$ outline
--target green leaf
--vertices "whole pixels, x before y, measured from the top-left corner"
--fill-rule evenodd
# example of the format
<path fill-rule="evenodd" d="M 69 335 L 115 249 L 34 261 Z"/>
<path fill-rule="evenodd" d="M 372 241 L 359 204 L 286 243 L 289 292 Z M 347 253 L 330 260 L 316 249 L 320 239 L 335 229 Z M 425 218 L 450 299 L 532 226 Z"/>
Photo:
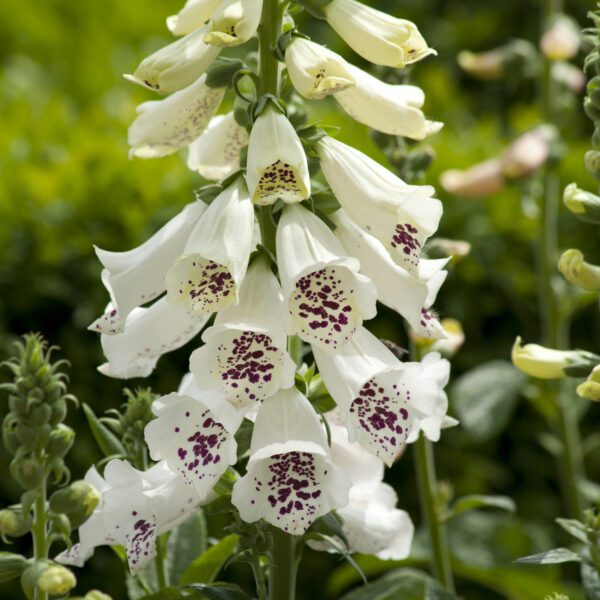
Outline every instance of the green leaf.
<path fill-rule="evenodd" d="M 86 403 L 82 403 L 82 407 L 85 415 L 94 438 L 105 456 L 121 455 L 122 456 L 126 455 L 126 450 L 116 435 L 105 426 Z"/>
<path fill-rule="evenodd" d="M 581 569 L 581 578 L 586 595 L 589 600 L 600 600 L 600 575 L 596 569 L 591 565 L 582 562 Z"/>
<path fill-rule="evenodd" d="M 238 586 L 233 584 L 223 583 L 217 583 L 212 585 L 200 584 L 193 584 L 185 587 L 187 589 L 191 589 L 202 592 L 203 595 L 209 600 L 252 600 L 252 597 L 249 595 Z"/>
<path fill-rule="evenodd" d="M 510 362 L 499 360 L 494 360 L 479 366 L 469 371 L 456 380 L 450 391 L 451 400 L 463 428 L 475 442 L 481 443 L 489 440 L 501 433 L 508 423 L 518 400 L 521 388 L 526 380 L 526 376 L 514 368 Z"/>
<path fill-rule="evenodd" d="M 520 558 L 514 562 L 521 563 L 544 564 L 555 564 L 569 562 L 581 562 L 582 559 L 580 555 L 566 548 L 557 548 L 545 552 Z"/>
<path fill-rule="evenodd" d="M 392 571 L 373 582 L 350 592 L 342 597 L 343 600 L 455 600 L 456 596 L 447 591 L 436 581 L 423 572 L 414 569 L 404 568 Z"/>
<path fill-rule="evenodd" d="M 332 511 L 319 518 L 311 525 L 310 530 L 311 532 L 328 535 L 332 535 L 337 536 L 348 548 L 348 541 L 345 533 L 342 527 L 342 520 L 335 511 Z"/>
<path fill-rule="evenodd" d="M 178 600 L 184 598 L 180 591 L 177 587 L 168 587 L 158 592 L 140 597 L 140 600 Z"/>
<path fill-rule="evenodd" d="M 457 499 L 452 505 L 449 512 L 448 519 L 452 518 L 460 513 L 481 508 L 495 508 L 511 512 L 516 512 L 516 507 L 515 502 L 510 498 L 506 496 L 494 495 L 469 495 Z"/>
<path fill-rule="evenodd" d="M 21 555 L 8 552 L 0 552 L 0 582 L 6 582 L 21 576 L 22 574 L 29 565 L 27 559 Z"/>
<path fill-rule="evenodd" d="M 213 582 L 223 565 L 235 551 L 237 547 L 239 536 L 232 534 L 221 539 L 218 543 L 211 547 L 195 560 L 192 563 L 184 572 L 180 579 L 180 585 L 194 583 L 204 583 L 208 584 Z"/>
<path fill-rule="evenodd" d="M 556 521 L 562 529 L 577 539 L 584 543 L 589 543 L 587 533 L 586 526 L 578 520 L 572 519 L 557 518 Z"/>
<path fill-rule="evenodd" d="M 167 567 L 170 579 L 173 583 L 178 582 L 185 571 L 197 557 L 206 551 L 207 541 L 206 521 L 202 512 L 198 511 L 172 531 L 169 537 L 167 547 Z"/>
<path fill-rule="evenodd" d="M 254 423 L 248 419 L 244 418 L 242 423 L 235 435 L 235 437 L 237 444 L 237 456 L 238 460 L 246 454 L 250 447 L 251 440 Z"/>

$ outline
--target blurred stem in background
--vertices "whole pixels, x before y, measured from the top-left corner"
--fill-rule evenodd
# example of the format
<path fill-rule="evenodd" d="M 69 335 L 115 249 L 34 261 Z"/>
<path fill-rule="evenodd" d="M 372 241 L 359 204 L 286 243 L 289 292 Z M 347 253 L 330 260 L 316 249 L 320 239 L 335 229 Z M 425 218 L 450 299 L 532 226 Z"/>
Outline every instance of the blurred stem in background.
<path fill-rule="evenodd" d="M 569 317 L 561 306 L 564 294 L 560 293 L 558 286 L 562 283 L 558 275 L 556 266 L 559 255 L 558 237 L 559 223 L 560 181 L 556 161 L 550 161 L 545 168 L 538 226 L 538 251 L 537 266 L 539 307 L 541 316 L 542 344 L 550 348 L 565 349 L 569 343 Z M 570 517 L 579 518 L 584 510 L 578 484 L 584 479 L 583 457 L 578 423 L 577 406 L 571 393 L 558 381 L 542 382 L 542 391 L 556 407 L 556 415 L 552 424 L 561 442 L 561 450 L 558 458 L 563 499 Z M 552 60 L 543 55 L 543 64 L 540 94 L 542 113 L 546 123 L 558 125 L 556 100 L 559 95 L 556 83 L 551 74 Z M 562 12 L 563 0 L 542 0 L 542 32 L 549 26 L 554 18 Z"/>

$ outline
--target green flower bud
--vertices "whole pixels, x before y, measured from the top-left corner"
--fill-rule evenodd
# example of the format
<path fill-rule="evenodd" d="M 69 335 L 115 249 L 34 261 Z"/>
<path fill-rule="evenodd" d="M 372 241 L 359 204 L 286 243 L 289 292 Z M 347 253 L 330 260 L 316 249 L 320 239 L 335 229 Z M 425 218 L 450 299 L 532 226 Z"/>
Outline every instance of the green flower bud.
<path fill-rule="evenodd" d="M 577 387 L 577 394 L 581 397 L 596 402 L 600 402 L 600 365 L 597 365 L 592 371 L 585 382 L 584 382 Z"/>
<path fill-rule="evenodd" d="M 27 490 L 32 490 L 38 488 L 42 483 L 44 479 L 44 468 L 35 460 L 31 458 L 22 458 L 18 459 L 13 459 L 10 466 L 10 470 L 12 475 L 23 488 Z"/>
<path fill-rule="evenodd" d="M 22 445 L 16 433 L 16 430 L 19 423 L 18 416 L 11 412 L 6 415 L 3 421 L 3 428 L 2 433 L 4 446 L 11 454 L 15 454 L 18 448 Z"/>
<path fill-rule="evenodd" d="M 36 384 L 35 380 L 31 375 L 26 377 L 17 377 L 16 381 L 16 385 L 19 392 L 23 394 L 27 394 Z"/>
<path fill-rule="evenodd" d="M 22 445 L 27 449 L 33 449 L 39 437 L 38 430 L 34 427 L 26 423 L 18 422 L 15 432 Z"/>
<path fill-rule="evenodd" d="M 54 457 L 63 458 L 72 446 L 75 438 L 75 432 L 69 427 L 63 424 L 59 424 L 50 434 L 50 437 L 46 446 L 46 451 L 50 457 Z"/>
<path fill-rule="evenodd" d="M 590 150 L 585 153 L 584 159 L 585 165 L 590 174 L 600 178 L 600 152 L 595 150 Z"/>
<path fill-rule="evenodd" d="M 71 521 L 67 515 L 61 514 L 52 513 L 49 515 L 50 531 L 53 535 L 54 533 L 62 535 L 66 538 L 69 538 L 71 534 Z"/>
<path fill-rule="evenodd" d="M 50 425 L 54 426 L 60 423 L 65 419 L 67 412 L 67 404 L 65 398 L 60 398 L 52 404 L 51 409 Z"/>
<path fill-rule="evenodd" d="M 563 200 L 567 208 L 581 220 L 587 222 L 595 224 L 600 224 L 600 197 L 577 187 L 576 183 L 571 183 L 565 189 L 563 195 Z"/>
<path fill-rule="evenodd" d="M 596 107 L 600 107 L 600 76 L 594 76 L 587 84 L 587 93 L 590 100 L 592 104 Z"/>
<path fill-rule="evenodd" d="M 19 414 L 20 416 L 24 417 L 29 414 L 29 408 L 28 401 L 26 396 L 16 395 L 9 395 L 9 406 L 10 410 Z"/>
<path fill-rule="evenodd" d="M 40 426 L 45 424 L 49 421 L 51 414 L 51 407 L 46 404 L 42 404 L 35 407 L 31 410 L 30 420 L 33 426 Z"/>
<path fill-rule="evenodd" d="M 32 523 L 31 516 L 22 512 L 9 509 L 0 510 L 0 532 L 4 535 L 11 537 L 20 537 L 30 532 Z"/>
<path fill-rule="evenodd" d="M 82 479 L 74 482 L 70 485 L 53 493 L 49 500 L 51 510 L 58 513 L 63 513 L 70 514 L 82 511 L 86 517 L 90 516 L 98 504 L 100 499 L 100 493 L 90 484 Z"/>
<path fill-rule="evenodd" d="M 36 387 L 28 393 L 28 397 L 31 403 L 38 404 L 42 403 L 44 400 L 44 392 L 41 388 L 37 387 Z"/>
<path fill-rule="evenodd" d="M 37 587 L 42 591 L 46 592 L 52 596 L 58 596 L 67 594 L 72 589 L 76 586 L 76 579 L 74 574 L 68 569 L 61 565 L 51 565 L 42 572 L 37 581 Z"/>
<path fill-rule="evenodd" d="M 84 596 L 83 600 L 112 600 L 112 598 L 108 595 L 104 593 L 97 590 L 91 590 Z"/>
<path fill-rule="evenodd" d="M 558 263 L 558 267 L 562 274 L 568 281 L 581 288 L 588 291 L 596 291 L 600 290 L 600 267 L 588 263 L 584 261 L 584 255 L 577 249 L 569 249 L 563 253 Z"/>

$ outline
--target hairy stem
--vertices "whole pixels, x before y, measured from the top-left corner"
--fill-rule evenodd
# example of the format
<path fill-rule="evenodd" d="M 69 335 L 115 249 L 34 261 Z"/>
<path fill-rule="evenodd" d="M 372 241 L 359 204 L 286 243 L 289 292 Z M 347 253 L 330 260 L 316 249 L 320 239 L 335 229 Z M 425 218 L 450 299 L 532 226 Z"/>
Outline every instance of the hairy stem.
<path fill-rule="evenodd" d="M 296 588 L 296 579 L 299 560 L 299 553 L 301 541 L 298 537 L 289 534 L 274 526 L 271 526 L 272 544 L 270 552 L 270 600 L 294 600 Z"/>
<path fill-rule="evenodd" d="M 47 499 L 46 482 L 45 476 L 39 488 L 38 493 L 34 506 L 34 519 L 32 527 L 32 532 L 34 551 L 34 558 L 36 562 L 48 559 L 47 519 L 46 510 Z M 35 588 L 35 600 L 48 600 L 48 593 Z M 39 451 L 37 458 L 40 463 L 43 463 L 43 453 Z"/>

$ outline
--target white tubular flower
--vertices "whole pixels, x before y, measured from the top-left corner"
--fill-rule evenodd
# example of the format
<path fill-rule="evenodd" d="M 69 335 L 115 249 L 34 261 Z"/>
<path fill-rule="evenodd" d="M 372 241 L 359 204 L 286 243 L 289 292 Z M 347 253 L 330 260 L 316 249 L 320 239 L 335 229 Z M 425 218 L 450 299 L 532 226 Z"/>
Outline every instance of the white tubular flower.
<path fill-rule="evenodd" d="M 396 18 L 354 0 L 334 0 L 324 7 L 325 16 L 331 26 L 353 50 L 367 60 L 375 64 L 401 68 L 418 61 L 428 56 L 437 54 L 435 50 L 429 48 L 413 22 Z"/>
<path fill-rule="evenodd" d="M 138 116 L 128 131 L 128 141 L 131 148 L 129 157 L 152 158 L 167 156 L 192 143 L 205 129 L 218 108 L 224 95 L 225 88 L 211 88 L 205 84 L 206 75 L 202 75 L 196 82 L 162 100 L 145 102 L 137 107 Z"/>
<path fill-rule="evenodd" d="M 305 152 L 295 130 L 285 115 L 271 106 L 267 106 L 254 123 L 249 138 L 246 179 L 252 200 L 255 204 L 264 205 L 272 204 L 280 198 L 287 203 L 299 202 L 309 197 L 311 190 L 310 179 Z"/>
<path fill-rule="evenodd" d="M 298 93 L 307 99 L 321 99 L 328 95 L 333 94 L 355 85 L 354 79 L 348 67 L 348 63 L 339 55 L 320 45 L 304 38 L 295 37 L 287 47 L 285 51 L 285 63 L 291 82 Z"/>
<path fill-rule="evenodd" d="M 371 158 L 351 147 L 327 136 L 316 145 L 321 167 L 329 185 L 344 210 L 355 223 L 380 240 L 390 252 L 397 263 L 413 274 L 417 274 L 422 245 L 437 229 L 443 210 L 441 202 L 431 196 L 435 192 L 431 186 L 413 186 L 406 183 Z"/>
<path fill-rule="evenodd" d="M 122 333 L 127 317 L 134 308 L 155 298 L 165 291 L 165 275 L 182 251 L 193 228 L 206 209 L 206 205 L 201 202 L 195 202 L 188 205 L 149 239 L 137 248 L 123 252 L 112 252 L 95 247 L 96 254 L 103 266 L 102 280 L 111 298 L 111 309 L 92 323 L 88 328 L 92 331 L 110 335 Z"/>
<path fill-rule="evenodd" d="M 288 315 L 279 283 L 265 260 L 259 257 L 249 269 L 241 287 L 239 304 L 230 307 L 218 313 L 214 325 L 206 331 L 203 337 L 205 345 L 194 351 L 190 358 L 190 368 L 200 389 L 220 389 L 237 409 L 262 401 L 282 388 L 294 386 L 295 364 L 286 351 L 286 326 Z"/>
<path fill-rule="evenodd" d="M 234 436 L 241 422 L 243 416 L 232 408 L 219 391 L 204 392 L 197 398 L 176 393 L 161 397 L 153 402 L 152 409 L 157 418 L 149 422 L 145 430 L 145 437 L 152 458 L 158 461 L 164 459 L 171 470 L 175 472 L 203 498 L 207 495 L 227 468 L 237 460 L 236 454 L 237 446 Z"/>
<path fill-rule="evenodd" d="M 260 22 L 262 7 L 262 0 L 223 0 L 209 21 L 209 30 L 203 40 L 208 44 L 221 47 L 237 46 L 244 43 L 254 36 Z"/>
<path fill-rule="evenodd" d="M 436 442 L 440 440 L 441 430 L 458 425 L 457 420 L 447 415 L 448 405 L 448 398 L 443 388 L 447 385 L 450 373 L 450 363 L 437 352 L 430 352 L 419 362 L 405 363 L 405 378 L 410 385 L 428 387 L 429 401 L 423 404 L 425 409 L 418 421 L 418 427 L 411 432 L 407 441 L 411 443 L 417 440 L 420 430 L 431 441 Z"/>
<path fill-rule="evenodd" d="M 218 56 L 220 49 L 205 43 L 203 38 L 207 30 L 206 28 L 193 32 L 161 49 L 144 59 L 132 75 L 126 74 L 125 78 L 137 84 L 162 94 L 168 94 L 189 86 L 200 77 Z"/>
<path fill-rule="evenodd" d="M 85 478 L 101 492 L 101 500 L 91 517 L 79 529 L 80 542 L 55 558 L 62 564 L 81 566 L 93 555 L 96 546 L 108 544 L 119 544 L 125 546 L 131 574 L 137 573 L 146 567 L 156 554 L 155 544 L 157 536 L 174 528 L 196 510 L 201 503 L 201 498 L 162 462 L 144 472 L 138 471 L 125 461 L 113 460 L 106 465 L 103 479 L 92 466 Z"/>
<path fill-rule="evenodd" d="M 428 136 L 437 132 L 443 127 L 442 123 L 427 120 L 421 109 L 425 101 L 425 96 L 421 88 L 411 85 L 393 85 L 385 83 L 352 65 L 348 64 L 349 71 L 355 82 L 355 86 L 336 92 L 335 98 L 349 115 L 357 121 L 379 131 L 391 135 L 398 135 L 417 140 L 421 140 Z"/>
<path fill-rule="evenodd" d="M 198 334 L 206 324 L 210 315 L 199 317 L 183 306 L 171 304 L 163 297 L 147 308 L 136 307 L 127 318 L 124 333 L 116 335 L 101 334 L 101 344 L 107 362 L 99 366 L 98 370 L 106 376 L 123 379 L 148 376 L 152 373 L 159 358 L 164 354 L 182 346 Z"/>
<path fill-rule="evenodd" d="M 447 338 L 447 334 L 442 325 L 432 310 L 432 306 L 436 299 L 440 289 L 447 277 L 448 273 L 444 268 L 450 260 L 450 257 L 439 259 L 422 259 L 419 264 L 418 273 L 420 280 L 426 283 L 427 289 L 427 296 L 424 304 L 421 310 L 421 315 L 418 324 L 412 325 L 413 329 L 417 336 L 424 338 L 435 340 L 443 340 Z"/>
<path fill-rule="evenodd" d="M 332 462 L 323 427 L 308 400 L 294 388 L 281 391 L 267 399 L 260 407 L 254 427 L 246 475 L 235 483 L 231 502 L 239 509 L 242 520 L 252 523 L 261 518 L 292 535 L 302 535 L 317 518 L 347 504 L 350 483 L 342 470 Z"/>
<path fill-rule="evenodd" d="M 372 282 L 359 272 L 359 262 L 354 258 L 350 258 L 329 228 L 316 216 L 300 205 L 288 205 L 284 210 L 278 225 L 276 237 L 277 254 L 279 258 L 279 272 L 284 295 L 292 321 L 292 330 L 305 341 L 329 351 L 335 351 L 347 342 L 364 320 L 374 317 L 376 313 L 376 289 Z"/>
<path fill-rule="evenodd" d="M 219 310 L 238 302 L 238 291 L 244 277 L 253 246 L 254 210 L 241 176 L 220 194 L 211 204 L 193 229 L 181 256 L 166 274 L 167 298 L 169 302 L 181 303 L 200 316 Z"/>
<path fill-rule="evenodd" d="M 240 168 L 240 152 L 248 143 L 248 134 L 245 128 L 241 126 L 235 121 L 233 112 L 213 117 L 205 131 L 189 145 L 187 163 L 188 168 L 199 173 L 203 177 L 210 180 L 220 180 L 227 177 Z"/>
<path fill-rule="evenodd" d="M 185 6 L 175 15 L 168 17 L 166 21 L 168 29 L 175 35 L 184 35 L 192 32 L 200 28 L 209 20 L 216 10 L 222 0 L 187 0 Z"/>

